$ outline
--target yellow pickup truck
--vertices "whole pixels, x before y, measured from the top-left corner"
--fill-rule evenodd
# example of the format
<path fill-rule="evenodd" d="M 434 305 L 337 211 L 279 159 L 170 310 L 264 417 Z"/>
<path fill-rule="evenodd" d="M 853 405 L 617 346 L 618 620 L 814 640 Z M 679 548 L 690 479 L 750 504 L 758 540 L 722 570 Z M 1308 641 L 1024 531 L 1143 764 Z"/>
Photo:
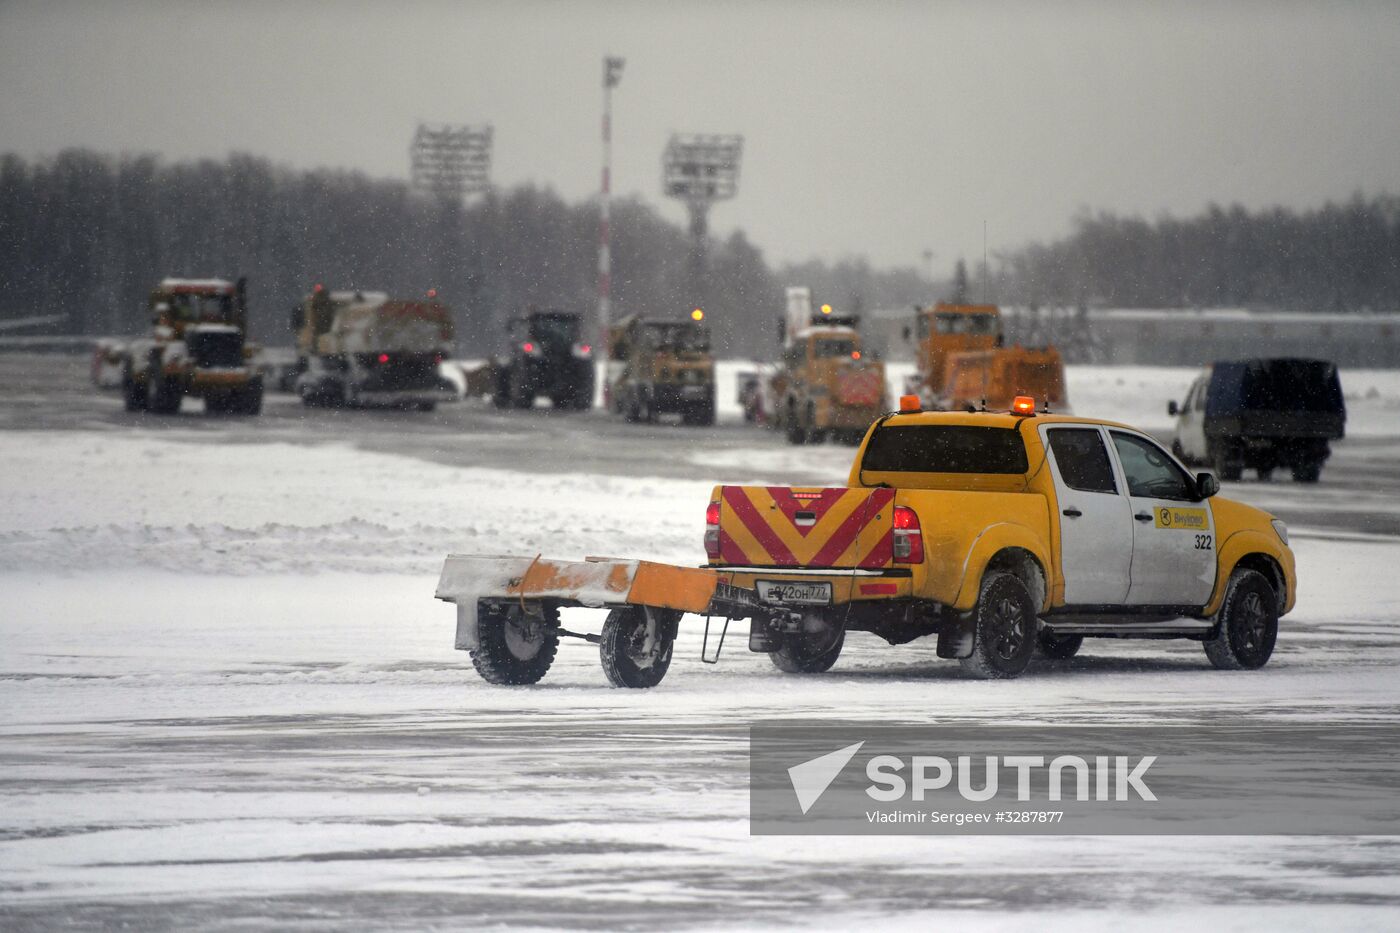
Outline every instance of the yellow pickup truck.
<path fill-rule="evenodd" d="M 914 395 L 903 398 L 900 411 L 884 415 L 867 430 L 844 488 L 717 485 L 706 508 L 705 568 L 670 567 L 639 561 L 595 560 L 575 564 L 519 558 L 492 571 L 479 557 L 448 557 L 437 596 L 459 604 L 458 645 L 483 654 L 477 670 L 501 683 L 532 682 L 542 676 L 557 642 L 559 605 L 605 606 L 611 609 L 600 640 L 605 672 L 619 686 L 654 686 L 666 669 L 678 620 L 686 612 L 750 619 L 749 649 L 767 653 L 782 671 L 816 674 L 834 665 L 849 631 L 870 631 L 894 645 L 936 635 L 938 657 L 958 659 L 968 674 L 987 679 L 1021 675 L 1037 652 L 1053 660 L 1072 657 L 1087 637 L 1192 639 L 1202 643 L 1210 663 L 1221 669 L 1259 669 L 1273 652 L 1280 617 L 1292 609 L 1296 593 L 1295 565 L 1284 524 L 1263 511 L 1216 496 L 1219 486 L 1212 473 L 1190 474 L 1157 440 L 1124 424 L 1036 412 L 1031 398 L 1017 398 L 1012 412 L 925 412 Z M 523 680 L 509 674 L 548 654 Z M 507 656 L 513 644 L 530 657 Z"/>

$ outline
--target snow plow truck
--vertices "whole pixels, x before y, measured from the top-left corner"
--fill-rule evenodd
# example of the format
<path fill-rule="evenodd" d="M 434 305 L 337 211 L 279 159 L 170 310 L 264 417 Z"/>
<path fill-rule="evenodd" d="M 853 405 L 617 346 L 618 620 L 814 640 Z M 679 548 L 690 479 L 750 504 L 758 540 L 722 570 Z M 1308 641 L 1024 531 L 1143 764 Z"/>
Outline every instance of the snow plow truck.
<path fill-rule="evenodd" d="M 296 391 L 306 406 L 401 407 L 432 411 L 439 402 L 456 400 L 456 387 L 439 373 L 440 364 L 453 352 L 453 322 L 450 310 L 430 293 L 426 300 L 394 300 L 384 292 L 327 290 L 318 284 L 309 296 L 293 309 L 292 325 L 296 335 L 298 354 Z"/>
<path fill-rule="evenodd" d="M 761 377 L 750 381 L 756 391 L 740 392 L 746 406 L 746 421 L 760 421 L 783 432 L 788 442 L 795 445 L 820 443 L 829 437 L 843 443 L 858 445 L 868 426 L 888 407 L 884 365 L 865 346 L 859 328 L 859 316 L 838 313 L 828 303 L 813 311 L 809 288 L 788 287 L 786 313 L 780 322 L 782 355 L 775 372 L 764 382 Z"/>
<path fill-rule="evenodd" d="M 714 369 L 708 330 L 703 323 L 703 310 L 694 309 L 689 320 L 667 320 L 630 316 L 618 323 L 609 336 L 608 395 L 610 409 L 630 422 L 653 422 L 662 414 L 679 414 L 685 425 L 705 426 L 714 424 L 716 407 Z"/>
<path fill-rule="evenodd" d="M 1005 411 L 1016 396 L 1030 396 L 1042 401 L 1050 410 L 1063 411 L 1068 407 L 1063 360 L 1055 347 L 1006 346 L 1000 309 L 994 305 L 939 304 L 916 309 L 915 320 L 917 373 L 909 391 L 920 396 L 923 404 L 931 409 L 956 410 L 981 407 Z"/>
<path fill-rule="evenodd" d="M 126 411 L 175 414 L 185 397 L 203 398 L 206 414 L 258 415 L 262 409 L 263 381 L 251 362 L 257 348 L 247 341 L 246 280 L 165 278 L 149 295 L 152 334 L 129 342 L 122 358 L 122 389 Z"/>
<path fill-rule="evenodd" d="M 1293 608 L 1298 580 L 1285 526 L 1266 512 L 1215 496 L 1220 486 L 1211 473 L 1193 475 L 1149 435 L 1118 423 L 1037 412 L 1035 399 L 1017 397 L 1008 411 L 930 412 L 912 394 L 868 428 L 843 488 L 716 485 L 705 507 L 704 567 L 682 567 L 640 560 L 449 555 L 435 595 L 457 606 L 456 648 L 468 651 L 479 675 L 492 684 L 534 684 L 550 669 L 561 636 L 597 642 L 606 678 L 617 687 L 655 687 L 668 670 L 683 615 L 705 616 L 702 661 L 717 661 L 730 621 L 748 619 L 748 648 L 767 655 L 784 673 L 815 674 L 831 669 L 851 631 L 870 632 L 892 645 L 935 637 L 937 657 L 956 660 L 976 678 L 1010 678 L 1025 672 L 1034 655 L 1060 660 L 1073 656 L 1086 638 L 1190 639 L 1201 643 L 1209 662 L 1218 669 L 1255 669 L 1270 660 L 1281 617 Z M 572 605 L 609 610 L 599 635 L 563 629 L 558 610 Z"/>

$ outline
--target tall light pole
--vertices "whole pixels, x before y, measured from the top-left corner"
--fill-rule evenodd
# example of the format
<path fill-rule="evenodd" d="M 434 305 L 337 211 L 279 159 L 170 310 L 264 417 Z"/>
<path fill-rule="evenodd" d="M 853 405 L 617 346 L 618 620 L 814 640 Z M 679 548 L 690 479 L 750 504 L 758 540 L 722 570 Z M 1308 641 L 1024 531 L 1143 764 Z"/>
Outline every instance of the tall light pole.
<path fill-rule="evenodd" d="M 610 201 L 612 145 L 611 123 L 612 119 L 612 90 L 620 81 L 625 59 L 608 55 L 604 60 L 603 77 L 604 104 L 602 122 L 603 163 L 601 181 L 598 269 L 598 315 L 601 334 L 596 344 L 603 348 L 605 368 L 611 356 L 610 329 L 611 284 L 610 221 Z M 604 402 L 608 402 L 608 391 L 605 379 Z"/>

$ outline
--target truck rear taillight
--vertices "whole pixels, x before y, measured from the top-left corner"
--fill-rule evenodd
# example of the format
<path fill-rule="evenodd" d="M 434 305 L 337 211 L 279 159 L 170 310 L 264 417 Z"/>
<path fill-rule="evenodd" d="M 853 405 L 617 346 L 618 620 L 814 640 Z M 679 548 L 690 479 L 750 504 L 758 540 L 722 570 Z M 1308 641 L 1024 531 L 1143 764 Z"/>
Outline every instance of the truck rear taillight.
<path fill-rule="evenodd" d="M 892 553 L 895 563 L 922 563 L 924 559 L 924 550 L 920 523 L 916 512 L 911 508 L 903 506 L 895 506 L 893 511 L 892 534 Z"/>
<path fill-rule="evenodd" d="M 389 354 L 385 353 L 381 353 L 378 357 L 378 362 L 381 364 L 386 364 L 389 362 L 390 358 Z"/>
<path fill-rule="evenodd" d="M 720 557 L 719 532 L 720 504 L 717 500 L 708 504 L 706 512 L 706 526 L 704 536 L 704 544 L 706 553 L 709 558 L 714 559 Z"/>

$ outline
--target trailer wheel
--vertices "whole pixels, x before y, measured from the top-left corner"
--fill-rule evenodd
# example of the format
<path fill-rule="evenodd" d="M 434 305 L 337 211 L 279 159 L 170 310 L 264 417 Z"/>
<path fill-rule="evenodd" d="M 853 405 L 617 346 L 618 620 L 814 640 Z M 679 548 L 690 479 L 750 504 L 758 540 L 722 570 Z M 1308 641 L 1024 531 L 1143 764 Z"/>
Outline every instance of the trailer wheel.
<path fill-rule="evenodd" d="M 1037 640 L 1037 647 L 1042 657 L 1052 660 L 1067 660 L 1075 656 L 1081 648 L 1083 641 L 1083 635 L 1057 635 L 1047 629 L 1041 632 Z"/>
<path fill-rule="evenodd" d="M 500 685 L 526 685 L 538 682 L 550 668 L 558 647 L 558 613 L 556 608 L 545 608 L 542 618 L 529 616 L 518 606 L 481 604 L 478 610 L 478 646 L 469 652 L 473 664 L 479 675 L 489 683 Z"/>
<path fill-rule="evenodd" d="M 654 635 L 648 650 L 648 622 L 646 610 L 638 605 L 610 610 L 605 621 L 599 645 L 602 667 L 609 682 L 615 687 L 632 688 L 650 688 L 660 683 L 667 671 L 672 658 L 675 634 L 680 613 L 669 610 L 653 610 L 657 620 Z"/>
<path fill-rule="evenodd" d="M 1236 570 L 1229 580 L 1225 597 L 1217 616 L 1217 625 L 1211 636 L 1204 641 L 1205 652 L 1212 665 L 1221 670 L 1259 669 L 1266 664 L 1274 649 L 1278 626 L 1278 597 L 1263 575 L 1254 570 Z"/>
<path fill-rule="evenodd" d="M 839 624 L 830 624 L 830 620 L 823 620 L 829 623 L 811 631 L 785 634 L 779 647 L 769 653 L 770 661 L 780 670 L 786 673 L 822 673 L 830 670 L 838 658 L 844 645 L 845 629 Z"/>
<path fill-rule="evenodd" d="M 1011 573 L 993 572 L 984 578 L 977 603 L 973 610 L 973 649 L 971 655 L 959 660 L 964 672 L 981 679 L 1008 679 L 1020 675 L 1029 664 L 1037 643 L 1036 633 L 1037 621 L 1035 607 L 1022 581 Z"/>

